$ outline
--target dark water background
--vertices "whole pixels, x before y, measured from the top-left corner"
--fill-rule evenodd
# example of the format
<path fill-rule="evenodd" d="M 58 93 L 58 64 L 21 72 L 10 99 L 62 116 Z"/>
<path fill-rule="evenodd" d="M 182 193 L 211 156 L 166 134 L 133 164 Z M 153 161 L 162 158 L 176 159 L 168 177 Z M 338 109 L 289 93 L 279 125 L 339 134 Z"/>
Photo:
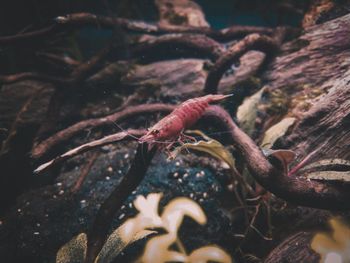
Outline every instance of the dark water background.
<path fill-rule="evenodd" d="M 112 15 L 148 21 L 157 21 L 157 11 L 152 1 L 147 0 L 119 1 L 108 1 L 84 0 L 71 1 L 67 0 L 55 1 L 33 0 L 3 0 L 0 10 L 0 35 L 9 35 L 21 32 L 21 31 L 41 28 L 50 24 L 53 18 L 58 16 L 76 12 L 88 12 L 105 15 Z M 216 1 L 206 0 L 197 0 L 198 4 L 203 8 L 207 20 L 213 28 L 220 29 L 234 24 L 245 25 L 268 26 L 286 25 L 297 26 L 300 22 L 303 15 L 289 12 L 282 12 L 271 8 L 271 3 L 277 0 L 260 1 L 256 0 L 245 1 L 237 0 Z M 88 28 L 79 31 L 74 39 L 61 39 L 54 43 L 21 43 L 26 45 L 25 49 L 19 52 L 11 47 L 7 47 L 0 50 L 0 73 L 10 73 L 27 69 L 29 67 L 36 68 L 40 67 L 36 62 L 35 51 L 40 51 L 65 45 L 70 41 L 70 45 L 74 50 L 75 56 L 84 58 L 92 55 L 111 37 L 111 30 Z M 297 1 L 302 5 L 302 1 Z M 28 59 L 20 59 L 26 57 Z"/>

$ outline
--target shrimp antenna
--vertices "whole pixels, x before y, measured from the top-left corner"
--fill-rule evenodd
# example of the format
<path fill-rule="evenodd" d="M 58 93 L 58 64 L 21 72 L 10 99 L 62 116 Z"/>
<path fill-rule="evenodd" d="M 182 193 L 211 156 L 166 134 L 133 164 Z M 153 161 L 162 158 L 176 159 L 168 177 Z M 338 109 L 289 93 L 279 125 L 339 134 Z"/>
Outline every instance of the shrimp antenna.
<path fill-rule="evenodd" d="M 129 135 L 130 137 L 135 139 L 138 140 L 139 138 L 131 134 L 126 130 L 124 129 L 119 125 L 115 122 L 113 122 L 114 125 L 122 131 L 126 133 L 128 137 Z"/>
<path fill-rule="evenodd" d="M 139 140 L 139 138 L 131 134 L 126 130 L 124 129 L 119 125 L 115 122 L 113 122 L 114 125 L 122 131 L 128 134 L 126 135 L 131 137 L 137 140 Z M 154 142 L 160 143 L 164 143 L 165 144 L 170 142 L 170 143 L 173 141 L 159 141 L 155 140 Z"/>

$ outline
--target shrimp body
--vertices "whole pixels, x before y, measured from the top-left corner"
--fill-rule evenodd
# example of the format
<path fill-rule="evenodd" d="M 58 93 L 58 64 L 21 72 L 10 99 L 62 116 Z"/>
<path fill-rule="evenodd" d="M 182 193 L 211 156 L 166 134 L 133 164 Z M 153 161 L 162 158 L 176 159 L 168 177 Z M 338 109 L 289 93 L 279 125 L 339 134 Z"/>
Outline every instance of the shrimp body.
<path fill-rule="evenodd" d="M 188 128 L 192 126 L 200 119 L 210 103 L 216 102 L 221 100 L 232 95 L 207 95 L 199 98 L 190 99 L 182 103 L 168 115 L 166 116 L 153 126 L 149 130 L 145 135 L 139 138 L 139 142 L 145 142 L 149 143 L 160 142 L 168 143 L 170 144 L 175 141 L 181 136 L 183 131 Z"/>

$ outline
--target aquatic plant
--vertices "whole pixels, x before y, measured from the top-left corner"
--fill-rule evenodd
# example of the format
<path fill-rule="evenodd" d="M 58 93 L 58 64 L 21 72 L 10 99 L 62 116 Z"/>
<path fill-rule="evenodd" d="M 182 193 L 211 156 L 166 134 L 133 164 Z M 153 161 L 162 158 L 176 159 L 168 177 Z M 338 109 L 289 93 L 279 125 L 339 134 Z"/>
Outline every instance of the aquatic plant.
<path fill-rule="evenodd" d="M 202 209 L 197 203 L 190 199 L 185 197 L 179 197 L 172 200 L 167 204 L 160 216 L 158 212 L 159 202 L 163 193 L 152 193 L 145 196 L 139 196 L 135 199 L 134 204 L 139 213 L 134 217 L 127 220 L 109 236 L 95 260 L 95 263 L 107 263 L 111 262 L 130 244 L 157 232 L 153 229 L 164 229 L 166 234 L 157 235 L 149 240 L 146 245 L 143 254 L 139 260 L 141 262 L 150 263 L 174 261 L 179 262 L 206 262 L 210 261 L 226 263 L 232 262 L 231 257 L 222 249 L 214 245 L 210 245 L 199 248 L 188 254 L 184 246 L 178 236 L 178 231 L 186 215 L 203 226 L 207 221 L 206 216 Z M 60 248 L 57 254 L 56 263 L 81 262 L 85 260 L 87 248 L 87 237 L 85 233 L 80 233 Z M 177 250 L 171 248 L 175 243 Z"/>

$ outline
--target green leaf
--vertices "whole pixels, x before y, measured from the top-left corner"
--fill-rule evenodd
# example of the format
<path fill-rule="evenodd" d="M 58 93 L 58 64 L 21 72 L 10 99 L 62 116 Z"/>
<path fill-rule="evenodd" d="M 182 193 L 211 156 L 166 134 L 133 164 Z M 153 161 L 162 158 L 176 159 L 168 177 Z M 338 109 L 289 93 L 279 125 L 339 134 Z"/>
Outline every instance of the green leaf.
<path fill-rule="evenodd" d="M 279 122 L 268 129 L 265 133 L 263 140 L 261 144 L 261 147 L 267 148 L 271 148 L 276 141 L 276 140 L 285 135 L 288 130 L 295 122 L 296 118 L 291 117 L 289 118 L 285 118 Z"/>
<path fill-rule="evenodd" d="M 61 247 L 57 253 L 56 258 L 56 263 L 80 263 L 84 261 L 85 259 L 86 252 L 87 246 L 87 237 L 85 233 L 80 233 L 80 234 L 74 237 L 67 243 Z"/>

